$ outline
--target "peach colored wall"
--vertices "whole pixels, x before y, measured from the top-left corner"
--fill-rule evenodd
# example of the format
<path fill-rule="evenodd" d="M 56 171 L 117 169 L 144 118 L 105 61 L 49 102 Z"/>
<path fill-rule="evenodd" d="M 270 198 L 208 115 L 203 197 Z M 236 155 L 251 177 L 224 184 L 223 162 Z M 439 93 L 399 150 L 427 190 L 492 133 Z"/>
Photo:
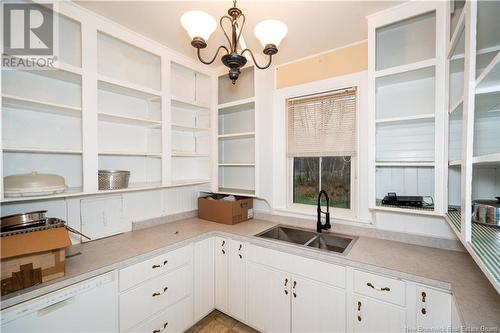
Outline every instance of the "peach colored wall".
<path fill-rule="evenodd" d="M 276 80 L 276 86 L 278 89 L 296 85 L 349 74 L 367 70 L 368 64 L 368 43 L 365 42 L 336 50 L 309 58 L 277 67 Z"/>

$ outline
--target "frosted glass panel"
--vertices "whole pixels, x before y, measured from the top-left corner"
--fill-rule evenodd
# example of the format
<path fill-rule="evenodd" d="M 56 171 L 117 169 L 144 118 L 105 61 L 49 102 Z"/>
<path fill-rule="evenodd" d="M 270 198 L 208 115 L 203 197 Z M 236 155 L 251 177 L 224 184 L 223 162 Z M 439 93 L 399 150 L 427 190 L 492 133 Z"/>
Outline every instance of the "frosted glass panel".
<path fill-rule="evenodd" d="M 458 102 L 462 100 L 463 96 L 464 81 L 464 51 L 465 45 L 464 30 L 462 29 L 459 39 L 457 43 L 449 61 L 449 109 L 451 110 L 456 107 Z"/>
<path fill-rule="evenodd" d="M 61 62 L 69 64 L 77 67 L 81 67 L 81 24 L 71 19 L 61 15 L 59 15 L 59 58 Z"/>
<path fill-rule="evenodd" d="M 451 39 L 457 27 L 460 16 L 463 11 L 465 5 L 465 1 L 463 0 L 451 0 L 449 4 L 450 8 L 450 34 L 449 38 Z"/>
<path fill-rule="evenodd" d="M 430 59 L 435 57 L 435 13 L 433 12 L 405 20 L 377 29 L 376 34 L 376 69 L 381 70 L 387 68 L 411 63 L 423 60 Z"/>

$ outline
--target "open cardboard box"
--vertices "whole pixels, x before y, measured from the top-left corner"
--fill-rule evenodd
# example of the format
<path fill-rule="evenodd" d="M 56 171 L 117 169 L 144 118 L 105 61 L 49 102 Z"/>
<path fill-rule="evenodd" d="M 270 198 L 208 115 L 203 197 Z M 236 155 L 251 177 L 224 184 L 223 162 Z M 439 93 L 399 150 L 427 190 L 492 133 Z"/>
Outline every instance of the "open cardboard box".
<path fill-rule="evenodd" d="M 38 231 L 25 233 L 3 237 L 0 239 L 1 249 L 1 291 L 2 295 L 57 278 L 64 276 L 65 272 L 65 250 L 71 243 L 68 232 L 65 228 L 61 227 Z"/>
<path fill-rule="evenodd" d="M 253 198 L 239 196 L 235 196 L 237 201 L 231 201 L 219 200 L 221 199 L 228 196 L 227 195 L 213 194 L 212 195 L 198 198 L 198 216 L 199 218 L 211 221 L 230 225 L 239 223 L 253 218 Z"/>

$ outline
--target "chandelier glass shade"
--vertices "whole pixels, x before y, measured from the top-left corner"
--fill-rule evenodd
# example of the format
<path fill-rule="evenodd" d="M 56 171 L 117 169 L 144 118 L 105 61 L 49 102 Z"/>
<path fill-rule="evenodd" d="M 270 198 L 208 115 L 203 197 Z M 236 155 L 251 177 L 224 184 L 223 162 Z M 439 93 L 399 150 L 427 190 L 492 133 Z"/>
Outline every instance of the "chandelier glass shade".
<path fill-rule="evenodd" d="M 184 13 L 181 18 L 181 23 L 191 39 L 191 45 L 197 49 L 198 59 L 205 64 L 212 64 L 216 59 L 220 51 L 226 52 L 221 59 L 222 63 L 229 68 L 229 77 L 234 85 L 241 72 L 240 69 L 246 64 L 247 60 L 244 54 L 248 52 L 255 66 L 260 69 L 266 69 L 272 64 L 272 56 L 277 53 L 279 44 L 286 35 L 288 31 L 287 27 L 283 22 L 276 20 L 265 20 L 256 25 L 254 31 L 255 35 L 259 40 L 263 47 L 263 53 L 268 56 L 268 62 L 263 67 L 258 64 L 252 51 L 247 48 L 239 51 L 238 47 L 243 29 L 245 25 L 245 16 L 240 9 L 236 7 L 236 0 L 233 0 L 233 7 L 228 10 L 228 14 L 220 17 L 219 24 L 229 45 L 220 45 L 211 60 L 204 60 L 201 55 L 201 49 L 206 48 L 209 37 L 215 30 L 217 26 L 215 19 L 207 13 L 195 10 Z M 227 27 L 230 23 L 230 32 L 228 33 L 224 26 L 225 22 Z"/>

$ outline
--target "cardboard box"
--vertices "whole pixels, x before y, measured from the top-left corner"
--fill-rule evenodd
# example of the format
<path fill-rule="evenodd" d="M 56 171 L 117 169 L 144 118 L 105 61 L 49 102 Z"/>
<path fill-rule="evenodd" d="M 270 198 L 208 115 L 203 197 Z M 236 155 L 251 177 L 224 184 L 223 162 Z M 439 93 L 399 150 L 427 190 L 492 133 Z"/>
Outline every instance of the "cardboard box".
<path fill-rule="evenodd" d="M 71 244 L 67 229 L 60 227 L 39 231 L 26 233 L 3 237 L 0 239 L 1 247 L 1 291 L 2 295 L 57 278 L 64 276 L 65 272 L 65 248 Z"/>
<path fill-rule="evenodd" d="M 221 195 L 215 194 L 210 196 L 198 198 L 198 216 L 199 218 L 211 221 L 230 225 L 239 223 L 253 218 L 253 198 L 236 196 L 236 201 L 231 201 L 219 200 L 228 195 Z"/>

